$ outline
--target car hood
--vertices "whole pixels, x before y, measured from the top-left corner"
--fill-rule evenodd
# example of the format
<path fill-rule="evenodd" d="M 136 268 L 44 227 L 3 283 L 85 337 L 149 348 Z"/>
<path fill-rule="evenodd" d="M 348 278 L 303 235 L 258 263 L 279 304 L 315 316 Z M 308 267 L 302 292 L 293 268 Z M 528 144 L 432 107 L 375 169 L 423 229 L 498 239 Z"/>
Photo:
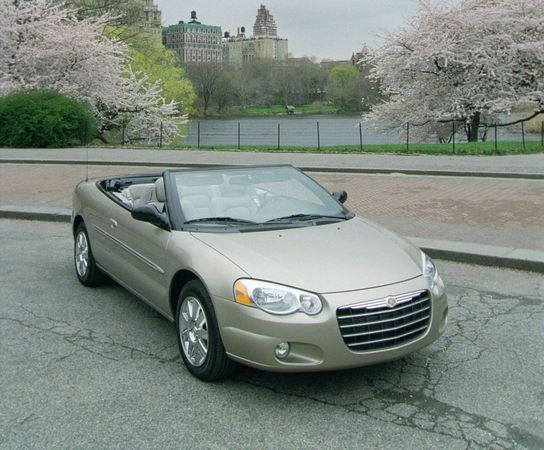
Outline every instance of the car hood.
<path fill-rule="evenodd" d="M 237 233 L 214 233 L 192 232 L 193 236 L 221 253 L 254 278 L 283 284 L 318 293 L 328 293 L 357 290 L 387 285 L 407 280 L 421 275 L 419 251 L 396 235 L 357 217 L 347 221 L 323 225 L 278 230 Z"/>

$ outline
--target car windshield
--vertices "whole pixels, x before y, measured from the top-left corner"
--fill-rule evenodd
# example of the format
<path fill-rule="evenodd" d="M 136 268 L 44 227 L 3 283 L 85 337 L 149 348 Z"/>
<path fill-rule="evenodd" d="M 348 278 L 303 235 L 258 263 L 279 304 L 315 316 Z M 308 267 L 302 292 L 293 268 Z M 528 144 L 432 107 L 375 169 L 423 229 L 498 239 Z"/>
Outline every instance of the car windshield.
<path fill-rule="evenodd" d="M 199 226 L 248 227 L 286 224 L 292 226 L 296 224 L 307 225 L 343 220 L 353 216 L 322 187 L 305 174 L 291 166 L 270 166 L 268 167 L 226 168 L 208 170 L 182 171 L 172 173 L 178 198 L 185 224 L 194 224 Z"/>

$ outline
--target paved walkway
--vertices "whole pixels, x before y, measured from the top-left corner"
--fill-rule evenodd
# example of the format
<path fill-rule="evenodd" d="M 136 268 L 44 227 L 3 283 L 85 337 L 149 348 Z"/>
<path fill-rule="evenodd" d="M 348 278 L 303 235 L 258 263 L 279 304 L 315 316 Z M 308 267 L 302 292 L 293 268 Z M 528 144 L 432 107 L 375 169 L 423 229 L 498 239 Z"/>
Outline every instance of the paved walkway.
<path fill-rule="evenodd" d="M 356 213 L 381 224 L 403 235 L 437 240 L 544 251 L 544 182 L 536 180 L 390 175 L 312 173 L 313 177 L 331 191 L 341 189 L 348 190 L 349 197 L 346 206 Z M 30 210 L 35 209 L 67 211 L 71 208 L 71 197 L 74 186 L 86 176 L 87 167 L 75 165 L 0 164 L 0 205 Z M 94 177 L 118 174 L 161 170 L 155 167 L 105 166 L 88 166 L 89 176 Z"/>
<path fill-rule="evenodd" d="M 347 205 L 353 211 L 410 238 L 432 255 L 452 259 L 544 271 L 544 154 L 485 157 L 457 156 L 415 156 L 360 154 L 278 153 L 181 150 L 78 149 L 0 149 L 0 217 L 19 217 L 66 220 L 70 217 L 72 187 L 89 173 L 90 177 L 158 170 L 162 168 L 182 166 L 248 164 L 291 164 L 305 169 L 330 190 L 345 189 L 350 193 Z"/>
<path fill-rule="evenodd" d="M 305 169 L 316 170 L 331 170 L 363 172 L 402 172 L 406 173 L 457 174 L 479 176 L 519 176 L 544 178 L 544 153 L 531 155 L 484 156 L 454 156 L 359 154 L 291 153 L 240 152 L 232 151 L 162 150 L 147 149 L 143 150 L 129 149 L 89 149 L 78 148 L 74 149 L 0 149 L 0 162 L 59 162 L 84 163 L 88 159 L 91 163 L 104 164 L 114 163 L 119 164 L 181 165 L 232 164 L 291 164 Z"/>
<path fill-rule="evenodd" d="M 452 251 L 464 255 L 462 260 L 470 260 L 470 255 L 495 255 L 499 264 L 505 255 L 516 255 L 524 260 L 537 261 L 540 268 L 544 267 L 544 182 L 539 180 L 424 176 L 351 174 L 312 172 L 312 176 L 329 190 L 346 189 L 349 195 L 346 205 L 349 209 L 402 235 L 411 237 L 421 247 L 433 249 L 435 255 L 450 257 Z M 40 213 L 57 214 L 66 219 L 70 213 L 72 192 L 75 185 L 86 177 L 87 169 L 90 177 L 149 171 L 161 171 L 158 167 L 48 164 L 14 164 L 2 163 L 0 167 L 0 211 L 15 211 L 20 215 Z M 521 264 L 509 267 L 525 267 Z"/>

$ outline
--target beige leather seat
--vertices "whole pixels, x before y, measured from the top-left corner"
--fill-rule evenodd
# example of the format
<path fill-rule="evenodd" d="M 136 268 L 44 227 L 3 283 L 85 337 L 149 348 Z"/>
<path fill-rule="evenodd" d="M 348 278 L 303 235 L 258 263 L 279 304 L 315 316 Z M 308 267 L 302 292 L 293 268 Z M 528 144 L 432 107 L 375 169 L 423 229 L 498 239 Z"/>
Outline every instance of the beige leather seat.
<path fill-rule="evenodd" d="M 223 217 L 242 218 L 251 220 L 257 210 L 257 206 L 249 196 L 232 196 L 226 197 L 216 198 L 212 200 L 212 210 L 214 211 L 214 215 Z"/>
<path fill-rule="evenodd" d="M 219 194 L 219 190 L 218 186 L 213 185 L 211 186 L 179 186 L 178 189 L 182 210 L 186 220 L 190 220 L 198 218 L 211 217 L 216 215 L 212 208 L 212 202 Z"/>
<path fill-rule="evenodd" d="M 151 198 L 154 185 L 149 183 L 144 184 L 139 184 L 131 185 L 127 190 L 127 198 L 132 201 L 132 206 L 136 207 L 149 202 Z"/>
<path fill-rule="evenodd" d="M 159 211 L 163 212 L 166 198 L 165 195 L 164 181 L 162 177 L 160 177 L 154 183 L 138 184 L 130 186 L 127 190 L 132 201 L 133 208 L 147 204 L 154 204 Z"/>

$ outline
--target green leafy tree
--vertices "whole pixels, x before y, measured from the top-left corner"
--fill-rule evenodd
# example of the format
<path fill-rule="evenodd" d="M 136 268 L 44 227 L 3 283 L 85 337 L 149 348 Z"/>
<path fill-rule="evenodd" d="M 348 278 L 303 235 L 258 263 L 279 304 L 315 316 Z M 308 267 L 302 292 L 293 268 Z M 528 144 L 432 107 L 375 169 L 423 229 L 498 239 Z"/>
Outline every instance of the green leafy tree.
<path fill-rule="evenodd" d="M 360 73 L 360 90 L 362 94 L 362 111 L 367 112 L 371 110 L 373 106 L 384 100 L 384 95 L 381 93 L 380 78 L 372 77 L 371 74 L 375 66 L 370 60 L 371 56 L 371 52 L 365 44 L 359 54 L 361 58 L 360 60 L 356 62 L 356 67 Z"/>
<path fill-rule="evenodd" d="M 274 84 L 277 103 L 288 105 L 294 105 L 298 106 L 311 103 L 312 101 L 321 99 L 321 95 L 325 88 L 327 76 L 326 72 L 318 65 L 309 60 L 307 63 L 290 63 L 283 65 L 277 65 L 274 74 Z"/>
<path fill-rule="evenodd" d="M 96 134 L 96 122 L 87 104 L 74 100 L 55 91 L 45 90 L 34 90 L 32 91 L 19 91 L 0 98 L 0 146 L 14 147 L 51 148 L 67 147 L 76 144 L 87 144 Z"/>
<path fill-rule="evenodd" d="M 135 35 L 137 29 L 144 19 L 144 8 L 145 4 L 144 0 L 49 0 L 53 3 L 59 3 L 74 11 L 79 19 L 92 18 L 108 16 L 108 24 L 110 28 L 110 34 L 119 38 L 125 40 Z"/>
<path fill-rule="evenodd" d="M 160 80 L 161 91 L 167 102 L 172 100 L 178 103 L 181 114 L 188 114 L 195 99 L 195 93 L 191 81 L 186 77 L 184 69 L 179 66 L 174 52 L 166 49 L 156 38 L 141 35 L 133 36 L 128 42 L 130 48 L 129 53 L 131 66 L 134 71 L 140 71 L 144 73 L 148 76 L 150 82 L 154 82 Z"/>
<path fill-rule="evenodd" d="M 360 111 L 362 107 L 361 101 L 362 97 L 361 74 L 356 68 L 351 65 L 340 65 L 333 67 L 330 73 L 328 83 L 328 93 L 333 102 L 343 111 Z"/>

